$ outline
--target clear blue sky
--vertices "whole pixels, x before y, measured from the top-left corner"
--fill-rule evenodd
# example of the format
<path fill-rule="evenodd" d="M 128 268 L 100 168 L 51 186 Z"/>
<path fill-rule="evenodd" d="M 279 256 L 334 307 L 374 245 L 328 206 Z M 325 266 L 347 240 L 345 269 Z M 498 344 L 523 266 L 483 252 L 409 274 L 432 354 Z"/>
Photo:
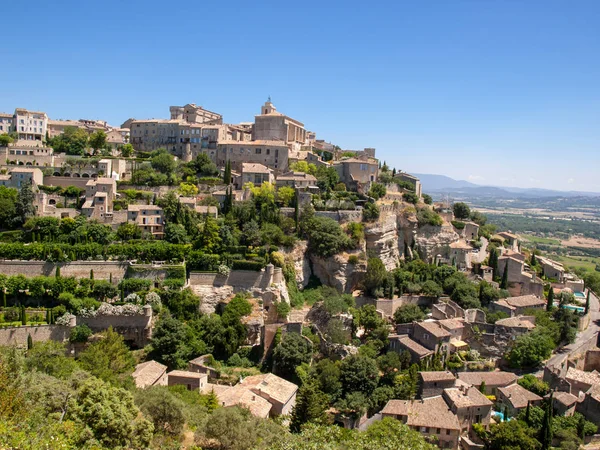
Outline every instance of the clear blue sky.
<path fill-rule="evenodd" d="M 600 1 L 461 0 L 370 2 L 339 1 L 269 2 L 173 2 L 108 0 L 103 2 L 8 2 L 3 5 L 3 32 L 0 111 L 11 112 L 16 107 L 45 110 L 51 118 L 98 118 L 117 125 L 128 118 L 168 117 L 170 105 L 195 103 L 223 114 L 227 122 L 251 121 L 269 94 L 279 110 L 303 122 L 320 137 L 346 148 L 376 147 L 378 156 L 397 168 L 418 173 L 437 173 L 485 184 L 600 191 Z"/>

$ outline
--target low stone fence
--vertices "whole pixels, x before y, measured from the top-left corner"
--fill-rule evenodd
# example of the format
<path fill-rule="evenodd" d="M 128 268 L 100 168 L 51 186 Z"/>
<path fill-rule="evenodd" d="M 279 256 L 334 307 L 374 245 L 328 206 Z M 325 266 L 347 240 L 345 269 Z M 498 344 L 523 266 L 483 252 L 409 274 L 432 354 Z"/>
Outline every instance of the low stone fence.
<path fill-rule="evenodd" d="M 86 325 L 94 332 L 101 332 L 111 327 L 118 333 L 123 336 L 124 340 L 138 348 L 143 348 L 150 340 L 152 333 L 152 326 L 153 316 L 151 306 L 145 306 L 143 314 L 129 315 L 105 315 L 90 317 L 77 316 L 76 321 L 76 325 Z"/>
<path fill-rule="evenodd" d="M 401 306 L 408 304 L 413 304 L 426 307 L 431 307 L 439 300 L 438 297 L 434 297 L 418 295 L 403 295 L 403 296 L 392 299 L 379 298 L 377 299 L 369 297 L 360 296 L 355 298 L 356 306 L 361 307 L 368 304 L 375 306 L 377 310 L 382 312 L 387 317 L 392 317 L 395 310 Z"/>
<path fill-rule="evenodd" d="M 194 286 L 214 286 L 216 287 L 229 286 L 240 289 L 262 288 L 266 288 L 273 284 L 280 284 L 283 280 L 282 268 L 276 268 L 269 264 L 266 268 L 260 271 L 242 270 L 231 270 L 228 275 L 223 275 L 216 272 L 190 272 L 188 284 Z"/>
<path fill-rule="evenodd" d="M 27 347 L 28 336 L 32 337 L 33 342 L 45 342 L 51 340 L 59 342 L 63 342 L 69 338 L 71 328 L 67 326 L 57 325 L 40 325 L 36 326 L 0 327 L 0 346 L 8 346 L 15 345 L 19 347 Z"/>
<path fill-rule="evenodd" d="M 56 272 L 56 268 L 60 266 L 61 276 L 67 277 L 72 276 L 79 278 L 89 278 L 92 269 L 96 280 L 108 280 L 112 277 L 113 282 L 117 282 L 125 277 L 129 265 L 127 262 L 113 261 L 76 261 L 65 263 L 53 263 L 42 261 L 0 260 L 0 273 L 9 276 L 18 275 L 22 274 L 28 277 L 41 276 L 54 276 Z"/>

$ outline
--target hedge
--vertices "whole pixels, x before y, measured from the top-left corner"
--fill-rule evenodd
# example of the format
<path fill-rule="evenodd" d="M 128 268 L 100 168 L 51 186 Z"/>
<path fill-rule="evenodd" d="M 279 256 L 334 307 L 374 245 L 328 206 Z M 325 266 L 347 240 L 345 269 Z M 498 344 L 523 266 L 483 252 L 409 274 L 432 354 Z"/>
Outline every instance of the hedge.
<path fill-rule="evenodd" d="M 261 271 L 264 266 L 264 262 L 260 262 L 243 260 L 236 260 L 232 262 L 232 269 L 235 270 L 246 270 Z"/>
<path fill-rule="evenodd" d="M 119 283 L 118 288 L 124 290 L 127 294 L 131 293 L 150 289 L 152 285 L 152 281 L 147 279 L 131 278 L 127 278 L 129 279 L 124 279 Z"/>

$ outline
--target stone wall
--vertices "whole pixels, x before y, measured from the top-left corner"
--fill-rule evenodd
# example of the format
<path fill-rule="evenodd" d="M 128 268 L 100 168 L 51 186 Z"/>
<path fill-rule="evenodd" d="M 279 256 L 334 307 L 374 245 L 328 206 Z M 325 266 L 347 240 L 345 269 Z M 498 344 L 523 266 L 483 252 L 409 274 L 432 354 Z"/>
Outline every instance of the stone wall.
<path fill-rule="evenodd" d="M 41 261 L 34 261 L 2 260 L 0 263 L 0 273 L 9 276 L 22 274 L 28 277 L 41 276 L 54 276 L 56 272 L 56 267 L 60 267 L 61 275 L 65 277 L 73 276 L 79 278 L 89 278 L 91 269 L 94 273 L 94 279 L 101 280 L 109 280 L 111 274 L 114 283 L 124 278 L 128 267 L 128 263 L 116 261 L 75 261 L 67 263 L 53 263 Z"/>
<path fill-rule="evenodd" d="M 44 185 L 49 186 L 57 186 L 62 187 L 75 186 L 81 189 L 85 189 L 87 183 L 91 178 L 87 177 L 85 178 L 75 177 L 49 176 L 44 176 Z"/>
<path fill-rule="evenodd" d="M 280 284 L 283 280 L 282 269 L 270 265 L 261 271 L 241 270 L 231 270 L 228 275 L 222 275 L 215 272 L 190 272 L 188 283 L 193 286 L 213 286 L 217 287 L 230 286 L 239 289 L 267 288 L 273 284 Z"/>
<path fill-rule="evenodd" d="M 127 341 L 139 348 L 142 348 L 149 343 L 152 333 L 152 321 L 153 319 L 151 307 L 146 306 L 143 314 L 137 315 L 102 316 L 92 317 L 87 317 L 77 316 L 76 321 L 77 326 L 85 324 L 94 332 L 101 332 L 111 327 L 122 336 Z"/>
<path fill-rule="evenodd" d="M 408 304 L 414 304 L 419 306 L 430 307 L 436 302 L 438 301 L 438 297 L 434 297 L 414 295 L 404 295 L 400 297 L 392 299 L 388 299 L 380 298 L 378 299 L 360 296 L 356 298 L 356 306 L 361 307 L 367 304 L 374 305 L 378 311 L 380 311 L 386 317 L 392 317 L 398 307 Z"/>
<path fill-rule="evenodd" d="M 44 342 L 50 340 L 62 342 L 68 339 L 70 334 L 70 327 L 58 325 L 41 325 L 39 326 L 27 326 L 0 328 L 0 346 L 6 346 L 15 345 L 19 347 L 26 347 L 27 345 L 28 336 L 31 335 L 33 342 Z"/>
<path fill-rule="evenodd" d="M 362 222 L 362 209 L 357 209 L 355 210 L 348 210 L 326 211 L 315 211 L 315 216 L 324 217 L 330 218 L 342 224 L 353 222 Z M 295 213 L 295 208 L 281 208 L 281 212 L 284 216 L 293 218 Z"/>
<path fill-rule="evenodd" d="M 180 268 L 185 269 L 185 265 L 165 265 L 155 264 L 157 265 L 149 264 L 130 264 L 127 273 L 128 278 L 137 278 L 155 280 L 163 280 L 167 278 L 169 269 Z M 185 275 L 185 270 L 183 272 Z"/>

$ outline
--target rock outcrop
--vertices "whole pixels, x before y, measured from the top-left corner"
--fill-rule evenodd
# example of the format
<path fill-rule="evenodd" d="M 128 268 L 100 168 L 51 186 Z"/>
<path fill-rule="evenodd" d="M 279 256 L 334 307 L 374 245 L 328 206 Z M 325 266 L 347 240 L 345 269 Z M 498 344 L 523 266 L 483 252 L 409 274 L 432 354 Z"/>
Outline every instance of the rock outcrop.
<path fill-rule="evenodd" d="M 435 258 L 438 254 L 443 257 L 447 258 L 449 254 L 449 245 L 454 242 L 458 241 L 460 238 L 451 225 L 445 224 L 444 226 L 438 227 L 428 225 L 418 228 L 415 238 L 415 248 L 419 253 L 422 259 L 433 262 Z"/>
<path fill-rule="evenodd" d="M 298 287 L 302 289 L 308 284 L 311 273 L 310 261 L 307 250 L 308 246 L 307 241 L 297 241 L 292 249 L 290 250 L 283 249 L 282 252 L 286 259 L 293 262 L 296 276 L 296 280 Z"/>
<path fill-rule="evenodd" d="M 392 270 L 396 268 L 400 254 L 399 253 L 399 246 L 397 220 L 395 215 L 388 215 L 374 225 L 368 226 L 365 230 L 365 234 L 366 248 L 376 257 L 380 258 L 387 270 Z"/>
<path fill-rule="evenodd" d="M 320 280 L 322 284 L 336 288 L 339 292 L 350 293 L 358 285 L 364 276 L 366 268 L 365 264 L 349 264 L 345 255 L 336 255 L 332 257 L 324 259 L 313 255 L 311 258 L 313 273 Z"/>

